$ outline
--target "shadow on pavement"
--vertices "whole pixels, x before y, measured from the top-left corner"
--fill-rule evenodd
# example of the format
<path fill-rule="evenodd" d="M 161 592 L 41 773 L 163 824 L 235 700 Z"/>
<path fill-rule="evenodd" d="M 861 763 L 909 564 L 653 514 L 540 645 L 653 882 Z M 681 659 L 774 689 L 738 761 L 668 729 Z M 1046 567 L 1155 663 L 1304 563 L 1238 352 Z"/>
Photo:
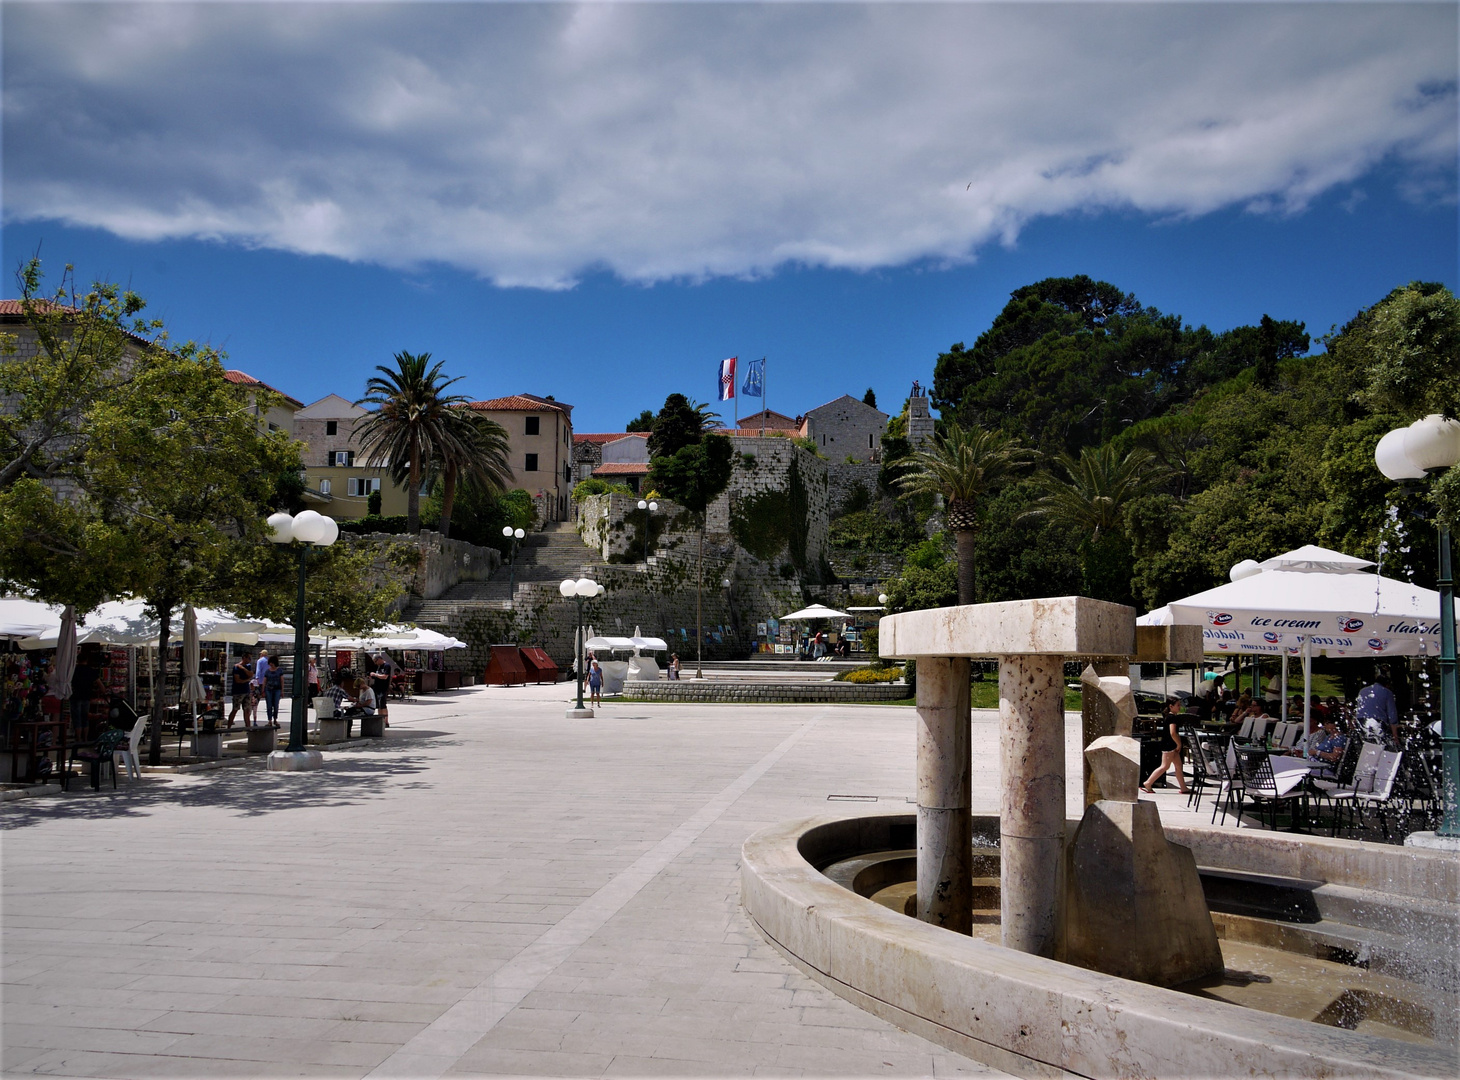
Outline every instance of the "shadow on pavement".
<path fill-rule="evenodd" d="M 93 793 L 85 776 L 73 779 L 70 792 L 11 801 L 0 810 L 0 830 L 13 830 L 56 820 L 105 820 L 145 816 L 163 810 L 210 807 L 236 811 L 239 817 L 259 817 L 280 810 L 357 805 L 382 796 L 388 785 L 421 775 L 429 768 L 430 759 L 422 755 L 401 755 L 397 748 L 384 744 L 327 755 L 324 769 L 306 773 L 269 772 L 258 765 L 221 769 L 185 777 L 147 775 L 141 782 L 121 782 L 114 791 L 104 779 L 101 790 Z M 413 789 L 431 786 L 418 780 L 405 784 Z M 388 759 L 380 755 L 390 750 Z"/>

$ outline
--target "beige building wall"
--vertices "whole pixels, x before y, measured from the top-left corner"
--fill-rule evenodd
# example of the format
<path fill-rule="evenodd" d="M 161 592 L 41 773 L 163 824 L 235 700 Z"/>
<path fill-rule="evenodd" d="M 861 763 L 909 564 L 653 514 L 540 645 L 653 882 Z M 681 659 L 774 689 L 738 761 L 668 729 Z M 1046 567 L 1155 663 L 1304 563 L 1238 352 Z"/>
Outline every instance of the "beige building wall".
<path fill-rule="evenodd" d="M 479 414 L 498 423 L 507 432 L 509 447 L 508 461 L 512 469 L 512 487 L 524 489 L 538 502 L 542 516 L 547 520 L 558 521 L 568 520 L 570 495 L 573 484 L 573 437 L 570 405 L 531 395 L 520 394 L 504 398 L 474 402 L 469 406 Z"/>

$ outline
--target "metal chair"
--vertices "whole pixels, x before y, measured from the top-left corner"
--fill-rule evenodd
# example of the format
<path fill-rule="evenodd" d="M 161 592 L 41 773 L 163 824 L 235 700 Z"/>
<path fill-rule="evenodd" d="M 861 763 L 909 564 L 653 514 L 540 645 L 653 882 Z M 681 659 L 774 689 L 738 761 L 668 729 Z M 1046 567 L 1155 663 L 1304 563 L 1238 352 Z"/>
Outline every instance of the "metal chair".
<path fill-rule="evenodd" d="M 1269 807 L 1271 816 L 1271 828 L 1275 831 L 1277 827 L 1277 812 L 1280 805 L 1296 801 L 1301 803 L 1307 799 L 1301 787 L 1294 788 L 1286 792 L 1280 791 L 1272 767 L 1269 755 L 1265 749 L 1255 748 L 1238 748 L 1237 755 L 1238 769 L 1243 782 L 1243 797 L 1250 799 L 1259 812 L 1259 821 L 1261 821 L 1261 807 L 1265 804 Z"/>
<path fill-rule="evenodd" d="M 1359 790 L 1356 795 L 1356 802 L 1360 805 L 1369 805 L 1379 816 L 1385 840 L 1389 840 L 1389 832 L 1387 822 L 1387 812 L 1391 808 L 1395 790 L 1395 782 L 1404 756 L 1403 752 L 1386 751 L 1381 751 L 1379 764 L 1373 776 L 1371 789 L 1367 791 Z"/>
<path fill-rule="evenodd" d="M 1347 809 L 1351 828 L 1357 792 L 1354 779 L 1362 765 L 1366 775 L 1372 776 L 1377 765 L 1377 756 L 1382 748 L 1377 744 L 1365 743 L 1356 736 L 1348 738 L 1343 756 L 1337 764 L 1335 775 L 1332 779 L 1310 775 L 1307 781 L 1311 791 L 1328 804 L 1331 810 L 1331 835 L 1336 836 L 1341 806 Z"/>

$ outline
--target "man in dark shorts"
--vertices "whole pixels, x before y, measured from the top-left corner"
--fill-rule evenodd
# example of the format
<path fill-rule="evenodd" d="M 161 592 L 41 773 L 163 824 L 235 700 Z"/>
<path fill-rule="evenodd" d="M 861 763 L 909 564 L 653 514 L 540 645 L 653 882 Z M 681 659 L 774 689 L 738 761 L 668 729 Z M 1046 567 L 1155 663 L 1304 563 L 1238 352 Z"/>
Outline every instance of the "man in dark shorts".
<path fill-rule="evenodd" d="M 245 728 L 251 727 L 252 718 L 251 687 L 254 672 L 251 661 L 251 654 L 245 651 L 232 668 L 231 673 L 232 707 L 226 723 L 228 728 L 232 728 L 236 714 L 243 708 Z"/>

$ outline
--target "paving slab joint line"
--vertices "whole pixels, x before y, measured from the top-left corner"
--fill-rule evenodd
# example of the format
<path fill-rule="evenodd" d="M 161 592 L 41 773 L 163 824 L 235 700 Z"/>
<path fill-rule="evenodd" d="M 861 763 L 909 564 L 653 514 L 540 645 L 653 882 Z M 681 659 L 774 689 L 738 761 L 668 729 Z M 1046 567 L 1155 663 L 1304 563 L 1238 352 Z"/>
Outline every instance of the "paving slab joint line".
<path fill-rule="evenodd" d="M 803 724 L 680 825 L 497 970 L 369 1073 L 368 1077 L 414 1077 L 423 1080 L 438 1080 L 530 993 L 739 800 L 744 794 L 827 714 L 825 708 Z"/>

